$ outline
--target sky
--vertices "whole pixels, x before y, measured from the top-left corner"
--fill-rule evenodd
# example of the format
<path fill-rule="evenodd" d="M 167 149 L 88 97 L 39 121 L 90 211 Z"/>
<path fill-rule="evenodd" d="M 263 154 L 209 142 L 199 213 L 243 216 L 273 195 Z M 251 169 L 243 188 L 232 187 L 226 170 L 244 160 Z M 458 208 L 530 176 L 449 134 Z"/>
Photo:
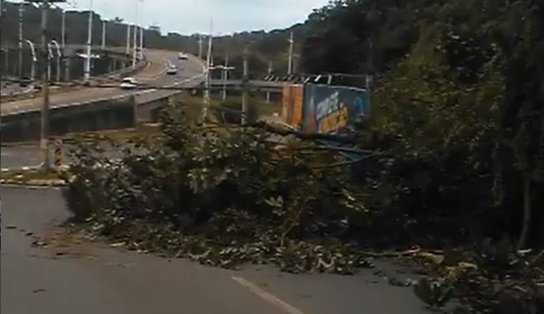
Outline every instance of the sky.
<path fill-rule="evenodd" d="M 145 0 L 138 2 L 134 0 L 68 0 L 68 4 L 62 6 L 66 8 L 75 8 L 81 10 L 88 10 L 92 1 L 94 10 L 105 18 L 121 17 L 126 21 L 133 22 L 140 19 L 145 27 L 155 24 L 159 26 L 163 32 L 175 32 L 183 34 L 204 33 L 210 33 L 210 21 L 213 17 L 214 35 L 226 34 L 249 30 L 269 30 L 288 27 L 296 23 L 304 21 L 314 8 L 319 8 L 327 4 L 329 0 Z M 139 8 L 139 15 L 136 15 L 136 2 Z"/>

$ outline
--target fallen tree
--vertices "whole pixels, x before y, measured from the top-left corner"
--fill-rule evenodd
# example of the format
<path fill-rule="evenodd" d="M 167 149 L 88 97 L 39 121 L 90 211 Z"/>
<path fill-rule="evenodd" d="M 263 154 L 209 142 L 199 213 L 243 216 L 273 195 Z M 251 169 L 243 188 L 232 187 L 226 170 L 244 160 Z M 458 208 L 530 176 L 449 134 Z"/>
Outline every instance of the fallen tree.
<path fill-rule="evenodd" d="M 187 118 L 178 105 L 169 107 L 161 122 L 162 133 L 158 136 L 132 143 L 129 147 L 116 147 L 124 150 L 121 159 L 111 160 L 102 155 L 103 145 L 81 145 L 75 152 L 77 163 L 70 168 L 72 177 L 65 195 L 76 222 L 82 223 L 95 233 L 117 242 L 123 242 L 129 248 L 151 251 L 174 257 L 189 257 L 203 263 L 225 267 L 234 267 L 246 262 L 278 264 L 283 270 L 294 272 L 315 271 L 350 273 L 358 266 L 365 265 L 367 256 L 359 251 L 356 240 L 351 237 L 353 230 L 368 214 L 368 209 L 364 207 L 360 190 L 351 183 L 349 168 L 336 165 L 343 161 L 334 148 L 330 151 L 311 141 L 294 140 L 280 146 L 262 126 L 237 128 L 214 125 L 200 126 Z"/>

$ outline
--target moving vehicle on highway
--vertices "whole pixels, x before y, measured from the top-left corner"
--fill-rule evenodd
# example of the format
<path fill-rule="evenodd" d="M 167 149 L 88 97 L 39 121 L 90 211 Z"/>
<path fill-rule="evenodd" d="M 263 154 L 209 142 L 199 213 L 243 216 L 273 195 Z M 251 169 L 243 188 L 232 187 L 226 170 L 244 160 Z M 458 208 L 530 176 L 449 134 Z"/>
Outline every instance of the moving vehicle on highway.
<path fill-rule="evenodd" d="M 180 52 L 178 56 L 178 59 L 183 60 L 187 60 L 188 58 L 187 54 L 183 53 L 185 52 Z"/>
<path fill-rule="evenodd" d="M 171 64 L 168 66 L 167 73 L 169 75 L 174 75 L 178 73 L 178 70 L 176 66 Z"/>
<path fill-rule="evenodd" d="M 138 83 L 135 78 L 131 77 L 126 77 L 122 79 L 120 86 L 121 89 L 133 89 L 137 87 L 138 85 Z"/>

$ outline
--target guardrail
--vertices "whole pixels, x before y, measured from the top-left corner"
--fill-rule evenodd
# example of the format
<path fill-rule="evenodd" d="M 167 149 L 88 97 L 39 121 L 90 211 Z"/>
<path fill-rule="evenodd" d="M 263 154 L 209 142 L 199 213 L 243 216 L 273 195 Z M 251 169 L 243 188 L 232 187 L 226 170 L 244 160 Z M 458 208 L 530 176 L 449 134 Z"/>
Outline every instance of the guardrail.
<path fill-rule="evenodd" d="M 108 73 L 91 78 L 92 83 L 99 83 L 110 82 L 114 80 L 119 79 L 124 76 L 134 74 L 147 66 L 148 61 L 145 59 L 137 63 L 136 67 L 132 69 L 132 66 L 126 67 L 117 71 Z M 78 90 L 85 87 L 82 81 L 71 81 L 73 82 L 66 83 L 50 82 L 51 86 L 50 91 L 51 95 L 64 92 Z M 37 96 L 41 95 L 41 89 L 37 88 L 37 89 L 11 95 L 0 96 L 0 101 L 4 102 L 4 103 L 34 98 Z"/>

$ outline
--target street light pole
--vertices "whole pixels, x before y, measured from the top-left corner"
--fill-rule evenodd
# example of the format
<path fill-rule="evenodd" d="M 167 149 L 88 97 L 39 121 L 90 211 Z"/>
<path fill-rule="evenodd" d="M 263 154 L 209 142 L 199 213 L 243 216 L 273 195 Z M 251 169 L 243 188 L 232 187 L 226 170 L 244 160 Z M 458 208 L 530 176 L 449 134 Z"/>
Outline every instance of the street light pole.
<path fill-rule="evenodd" d="M 133 33 L 133 50 L 132 67 L 135 68 L 136 66 L 136 62 L 137 50 L 136 52 L 137 46 L 137 39 L 138 27 L 135 23 Z"/>
<path fill-rule="evenodd" d="M 133 70 L 136 66 L 137 56 L 138 40 L 137 42 L 138 28 L 138 18 L 139 20 L 138 11 L 138 0 L 136 0 L 135 9 L 135 20 L 133 38 L 133 51 L 132 66 Z"/>
<path fill-rule="evenodd" d="M 143 14 L 144 10 L 140 10 L 141 13 L 139 19 L 140 17 L 140 38 L 139 55 L 139 59 L 142 60 L 143 60 L 143 21 L 142 23 L 143 18 Z M 142 7 L 143 5 L 143 0 L 137 0 L 142 3 Z"/>
<path fill-rule="evenodd" d="M 203 35 L 199 34 L 199 38 L 198 42 L 199 48 L 198 46 L 199 51 L 198 49 L 198 54 L 199 60 L 202 60 L 203 41 L 202 36 Z"/>
<path fill-rule="evenodd" d="M 66 13 L 64 9 L 62 9 L 61 28 L 61 37 L 62 35 L 61 42 L 61 46 L 63 50 L 65 48 L 66 32 Z"/>
<path fill-rule="evenodd" d="M 47 67 L 47 74 L 48 80 L 50 83 L 51 79 L 51 61 L 53 53 L 52 54 L 51 44 L 48 44 L 48 50 Z"/>
<path fill-rule="evenodd" d="M 35 72 L 36 74 L 35 68 L 37 61 L 37 57 L 34 45 L 30 40 L 26 40 L 26 43 L 30 46 L 31 50 L 32 59 L 31 66 L 31 70 L 30 77 L 31 81 L 34 81 L 35 79 Z"/>
<path fill-rule="evenodd" d="M 91 47 L 92 43 L 92 34 L 93 12 L 93 0 L 90 0 L 90 5 L 88 21 L 88 33 L 86 47 L 86 51 L 87 57 L 85 61 L 84 74 L 84 80 L 85 82 L 89 82 L 90 78 L 91 66 L 91 61 L 92 55 L 91 57 L 92 49 Z"/>
<path fill-rule="evenodd" d="M 18 49 L 19 47 L 18 56 L 18 75 L 21 80 L 23 77 L 23 24 L 23 16 L 24 6 L 23 8 L 24 3 L 22 1 L 19 5 L 18 16 Z"/>
<path fill-rule="evenodd" d="M 129 55 L 130 51 L 130 42 L 131 26 L 128 22 L 127 24 L 126 41 L 126 54 Z"/>
<path fill-rule="evenodd" d="M 104 19 L 102 22 L 102 34 L 101 49 L 104 50 L 105 50 L 106 44 L 106 22 Z"/>
<path fill-rule="evenodd" d="M 61 65 L 62 52 L 61 48 L 57 41 L 56 40 L 52 40 L 51 42 L 56 48 L 57 52 L 56 71 L 56 81 L 59 82 L 60 82 L 60 78 L 61 68 L 60 63 Z"/>

